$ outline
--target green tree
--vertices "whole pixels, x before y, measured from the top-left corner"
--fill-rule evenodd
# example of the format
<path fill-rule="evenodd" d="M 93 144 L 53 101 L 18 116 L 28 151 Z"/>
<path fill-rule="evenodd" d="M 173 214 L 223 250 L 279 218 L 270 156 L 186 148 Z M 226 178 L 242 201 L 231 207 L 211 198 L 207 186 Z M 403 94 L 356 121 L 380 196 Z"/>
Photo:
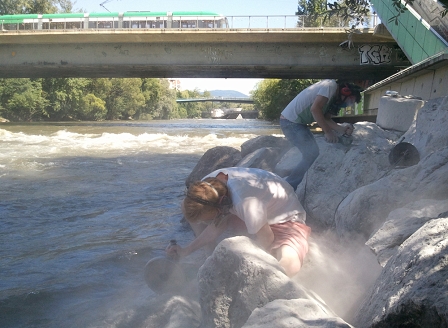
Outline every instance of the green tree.
<path fill-rule="evenodd" d="M 208 102 L 203 102 L 199 103 L 199 107 L 202 113 L 203 112 L 211 112 L 212 108 L 213 110 L 214 102 L 210 101 L 211 102 L 207 101 Z M 213 97 L 209 91 L 205 90 L 201 95 L 200 97 L 205 98 L 213 98 Z"/>
<path fill-rule="evenodd" d="M 31 1 L 23 1 L 25 2 L 24 7 L 24 13 L 35 13 L 39 14 L 50 13 L 54 13 L 58 12 L 57 1 L 41 0 L 35 0 Z"/>
<path fill-rule="evenodd" d="M 99 121 L 105 119 L 107 114 L 107 110 L 105 105 L 106 103 L 105 101 L 97 97 L 91 93 L 86 94 L 88 95 L 83 96 L 79 104 L 79 108 L 77 109 L 76 114 L 77 118 L 81 120 Z"/>
<path fill-rule="evenodd" d="M 145 105 L 145 98 L 142 93 L 141 88 L 142 84 L 142 80 L 137 78 L 111 78 L 111 88 L 109 93 L 106 98 L 107 118 L 108 120 L 127 119 L 133 118 L 136 113 L 140 112 Z"/>
<path fill-rule="evenodd" d="M 158 107 L 159 107 L 162 114 L 159 118 L 162 119 L 167 119 L 180 118 L 176 101 L 176 94 L 175 90 L 170 89 L 170 85 L 168 79 L 161 79 L 162 91 L 159 97 Z"/>
<path fill-rule="evenodd" d="M 46 101 L 42 94 L 41 84 L 39 80 L 23 79 L 0 79 L 0 115 L 12 121 L 28 121 L 39 120 L 47 115 L 45 111 Z"/>
<path fill-rule="evenodd" d="M 256 107 L 260 111 L 263 118 L 269 120 L 275 120 L 279 118 L 281 112 L 292 99 L 305 88 L 317 82 L 319 80 L 307 79 L 293 79 L 289 80 L 273 79 L 265 79 L 257 84 L 256 89 L 251 93 Z"/>
<path fill-rule="evenodd" d="M 86 88 L 86 93 L 91 93 L 95 95 L 97 97 L 101 99 L 105 100 L 111 91 L 112 87 L 112 80 L 109 78 L 91 78 L 93 79 L 89 79 L 89 83 L 87 87 Z"/>
<path fill-rule="evenodd" d="M 51 120 L 67 120 L 78 119 L 78 112 L 82 107 L 84 103 L 83 97 L 84 97 L 86 88 L 89 84 L 89 79 L 81 78 L 46 78 L 42 80 L 42 87 L 45 97 L 48 101 L 48 105 L 46 110 Z"/>
<path fill-rule="evenodd" d="M 141 110 L 136 117 L 140 119 L 163 119 L 178 118 L 179 114 L 177 110 L 177 105 L 175 99 L 176 94 L 174 90 L 171 90 L 167 79 L 146 78 L 142 80 L 142 92 L 145 99 L 145 105 Z"/>
<path fill-rule="evenodd" d="M 205 111 L 206 105 L 202 102 L 187 102 L 183 103 L 179 103 L 178 106 L 180 107 L 179 112 L 186 112 L 188 118 L 199 118 L 202 116 L 202 112 Z M 189 90 L 177 91 L 177 99 L 191 99 L 204 98 L 203 94 L 198 89 L 193 90 Z"/>
<path fill-rule="evenodd" d="M 327 2 L 324 0 L 298 0 L 298 8 L 296 14 L 300 16 L 306 16 L 300 18 L 298 22 L 298 27 L 318 27 L 323 25 L 323 20 L 321 16 L 327 11 Z"/>
<path fill-rule="evenodd" d="M 0 0 L 0 15 L 25 14 L 42 14 L 46 13 L 67 12 L 71 12 L 73 8 L 73 3 L 69 0 Z"/>
<path fill-rule="evenodd" d="M 76 0 L 73 4 L 72 1 L 68 0 L 59 0 L 58 2 L 59 12 L 65 13 L 69 13 L 73 12 L 73 7 L 76 2 Z"/>

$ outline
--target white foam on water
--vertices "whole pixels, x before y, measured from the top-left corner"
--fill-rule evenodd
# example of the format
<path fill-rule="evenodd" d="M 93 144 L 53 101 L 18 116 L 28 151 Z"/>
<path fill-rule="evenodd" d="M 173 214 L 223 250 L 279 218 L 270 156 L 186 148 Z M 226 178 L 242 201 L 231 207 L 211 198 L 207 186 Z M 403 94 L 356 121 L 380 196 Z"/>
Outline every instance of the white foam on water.
<path fill-rule="evenodd" d="M 83 134 L 60 130 L 49 135 L 37 135 L 20 132 L 10 132 L 6 130 L 0 129 L 0 137 L 2 141 L 0 148 L 0 165 L 6 165 L 12 161 L 17 163 L 23 160 L 27 162 L 34 158 L 47 158 L 71 156 L 84 156 L 101 157 L 124 156 L 145 152 L 159 154 L 201 154 L 211 148 L 218 146 L 228 146 L 240 149 L 241 144 L 256 136 L 251 134 L 246 134 L 235 136 L 223 137 L 215 133 L 211 133 L 203 136 L 186 134 L 180 135 L 171 135 L 164 133 L 144 133 L 135 135 L 130 133 L 112 133 L 106 132 L 99 134 Z"/>

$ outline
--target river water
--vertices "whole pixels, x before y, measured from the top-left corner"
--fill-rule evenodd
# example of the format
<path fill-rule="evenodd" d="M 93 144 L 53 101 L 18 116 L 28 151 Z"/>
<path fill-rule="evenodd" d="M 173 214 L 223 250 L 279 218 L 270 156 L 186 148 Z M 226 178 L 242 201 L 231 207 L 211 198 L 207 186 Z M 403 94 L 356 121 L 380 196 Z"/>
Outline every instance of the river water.
<path fill-rule="evenodd" d="M 146 286 L 143 276 L 144 266 L 150 258 L 161 255 L 169 240 L 176 239 L 183 245 L 194 239 L 192 232 L 180 223 L 181 214 L 179 205 L 185 188 L 185 180 L 204 152 L 212 147 L 225 145 L 239 148 L 242 143 L 259 135 L 282 135 L 278 124 L 257 120 L 172 120 L 174 121 L 52 123 L 18 124 L 9 123 L 0 125 L 0 327 L 121 327 L 115 317 L 131 312 L 156 295 Z"/>

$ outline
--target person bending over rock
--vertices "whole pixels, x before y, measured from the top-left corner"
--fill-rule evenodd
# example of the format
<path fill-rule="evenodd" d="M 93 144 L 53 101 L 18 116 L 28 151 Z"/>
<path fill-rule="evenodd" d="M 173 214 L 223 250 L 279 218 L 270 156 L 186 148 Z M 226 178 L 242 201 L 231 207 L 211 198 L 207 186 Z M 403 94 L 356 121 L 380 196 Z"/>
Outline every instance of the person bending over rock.
<path fill-rule="evenodd" d="M 308 244 L 307 240 L 311 230 L 305 223 L 306 214 L 293 189 L 284 179 L 270 172 L 259 169 L 236 167 L 218 169 L 201 180 L 191 184 L 182 203 L 182 212 L 197 236 L 189 245 L 183 248 L 178 245 L 167 247 L 167 255 L 183 257 L 207 245 L 215 246 L 217 238 L 229 227 L 237 228 L 242 226 L 247 233 L 253 236 L 261 247 L 276 258 L 289 277 L 294 276 L 300 269 L 308 249 Z"/>
<path fill-rule="evenodd" d="M 341 108 L 354 105 L 360 101 L 362 88 L 353 84 L 336 82 L 335 80 L 323 80 L 310 86 L 299 93 L 285 108 L 282 112 L 280 118 L 280 126 L 286 138 L 290 143 L 298 148 L 302 155 L 302 159 L 286 179 L 295 190 L 299 184 L 307 171 L 319 155 L 319 149 L 314 137 L 307 125 L 316 122 L 322 128 L 327 142 L 334 143 L 338 142 L 338 133 L 349 135 L 353 133 L 353 125 L 347 123 L 339 124 L 335 122 L 331 119 L 332 115 L 337 115 Z"/>

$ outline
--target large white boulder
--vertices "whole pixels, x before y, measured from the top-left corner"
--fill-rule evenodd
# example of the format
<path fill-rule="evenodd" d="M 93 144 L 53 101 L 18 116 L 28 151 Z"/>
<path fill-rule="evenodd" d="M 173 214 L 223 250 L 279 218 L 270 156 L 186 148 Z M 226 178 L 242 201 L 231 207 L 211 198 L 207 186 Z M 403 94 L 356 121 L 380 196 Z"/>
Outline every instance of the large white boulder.
<path fill-rule="evenodd" d="M 432 219 L 426 223 L 402 244 L 398 249 L 396 254 L 390 258 L 381 274 L 372 288 L 370 294 L 362 303 L 355 323 L 355 327 L 405 327 L 409 326 L 416 327 L 448 327 L 448 218 L 445 212 L 445 217 Z"/>
<path fill-rule="evenodd" d="M 409 203 L 418 201 L 424 199 L 448 199 L 448 146 L 430 154 L 424 158 L 416 165 L 403 169 L 397 169 L 393 170 L 387 175 L 378 181 L 362 187 L 349 194 L 341 203 L 335 216 L 336 228 L 337 232 L 343 236 L 348 236 L 354 234 L 362 234 L 367 240 L 379 229 L 386 220 L 390 212 L 395 209 L 400 208 Z"/>
<path fill-rule="evenodd" d="M 448 135 L 447 131 L 448 125 L 448 95 L 447 97 L 434 99 L 427 102 L 424 107 L 418 111 L 416 119 L 408 130 L 403 136 L 405 142 L 408 142 L 415 146 L 419 152 L 422 159 L 424 157 L 438 149 L 448 145 Z"/>
<path fill-rule="evenodd" d="M 361 187 L 376 181 L 386 174 L 391 168 L 388 158 L 390 151 L 402 134 L 392 131 L 383 130 L 373 123 L 367 122 L 356 123 L 353 135 L 353 143 L 349 146 L 327 143 L 322 136 L 316 137 L 320 150 L 320 154 L 297 189 L 297 193 L 307 213 L 308 224 L 315 227 L 331 228 L 335 226 L 335 216 L 341 202 L 351 193 Z"/>
<path fill-rule="evenodd" d="M 282 268 L 276 259 L 262 250 L 250 239 L 246 237 L 232 237 L 224 240 L 217 246 L 212 255 L 208 258 L 200 269 L 198 275 L 199 294 L 202 313 L 202 327 L 242 327 L 255 309 L 261 307 L 277 299 L 315 299 L 312 295 L 305 289 L 285 275 Z M 329 313 L 333 312 L 323 303 L 316 299 L 314 300 Z"/>
<path fill-rule="evenodd" d="M 440 214 L 448 211 L 448 199 L 439 200 L 424 199 L 411 203 L 402 208 L 391 211 L 386 221 L 381 227 L 366 243 L 377 256 L 379 264 L 384 267 L 387 262 L 397 251 L 399 246 L 416 231 L 428 221 Z"/>

